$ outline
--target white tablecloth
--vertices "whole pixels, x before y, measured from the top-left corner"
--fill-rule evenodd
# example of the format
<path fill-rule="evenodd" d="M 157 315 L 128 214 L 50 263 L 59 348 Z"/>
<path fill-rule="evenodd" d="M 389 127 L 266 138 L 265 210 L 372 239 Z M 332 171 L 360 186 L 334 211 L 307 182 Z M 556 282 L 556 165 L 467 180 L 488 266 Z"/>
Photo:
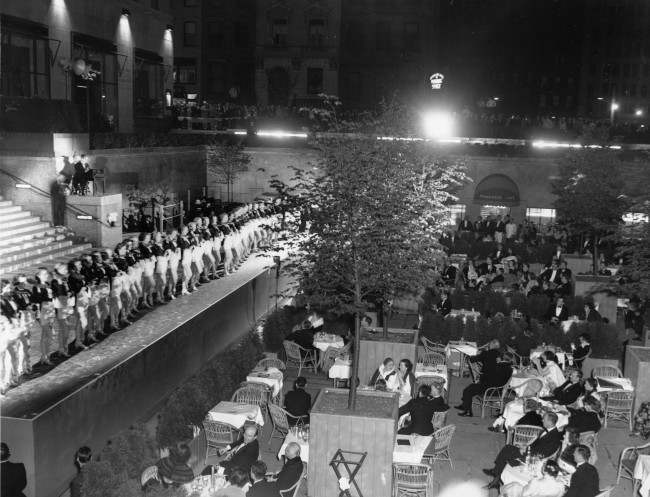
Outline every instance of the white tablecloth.
<path fill-rule="evenodd" d="M 398 445 L 396 440 L 393 455 L 393 462 L 407 464 L 420 463 L 425 451 L 433 439 L 433 436 L 409 435 L 397 435 L 397 440 L 407 440 L 411 443 L 408 445 Z"/>
<path fill-rule="evenodd" d="M 470 311 L 463 309 L 458 310 L 452 309 L 446 317 L 449 318 L 462 317 L 464 323 L 469 319 L 474 320 L 474 321 L 480 317 L 480 313 L 476 311 Z"/>
<path fill-rule="evenodd" d="M 524 399 L 518 398 L 506 404 L 502 416 L 505 420 L 504 425 L 506 429 L 513 428 L 516 424 L 525 414 L 524 407 Z M 558 408 L 554 408 L 552 402 L 537 399 L 539 403 L 546 407 L 553 408 L 553 411 L 558 415 L 558 420 L 556 425 L 558 429 L 563 429 L 568 424 L 569 418 L 569 414 L 566 410 Z"/>
<path fill-rule="evenodd" d="M 642 497 L 646 497 L 650 496 L 650 455 L 646 455 L 640 454 L 637 459 L 633 474 L 634 478 L 641 481 L 641 486 L 639 492 Z"/>
<path fill-rule="evenodd" d="M 334 378 L 343 379 L 347 379 L 351 377 L 351 370 L 352 364 L 350 360 L 340 359 L 342 358 L 337 358 L 332 366 L 329 370 L 328 374 L 329 378 L 334 379 Z"/>
<path fill-rule="evenodd" d="M 523 372 L 516 373 L 512 375 L 509 381 L 509 385 L 515 392 L 517 396 L 521 396 L 525 388 L 524 385 L 531 379 L 540 379 L 544 383 L 543 378 L 539 375 L 532 372 L 526 371 L 521 371 Z"/>
<path fill-rule="evenodd" d="M 528 471 L 525 465 L 516 466 L 512 466 L 509 464 L 507 464 L 501 474 L 501 479 L 504 485 L 512 483 L 518 483 L 524 486 L 528 484 L 528 482 L 532 480 L 535 476 L 529 471 Z"/>
<path fill-rule="evenodd" d="M 215 476 L 207 475 L 198 476 L 191 482 L 182 485 L 188 496 L 210 497 L 217 491 L 229 485 L 224 476 L 217 476 L 215 473 Z"/>
<path fill-rule="evenodd" d="M 460 352 L 466 355 L 471 356 L 476 356 L 478 353 L 478 348 L 475 342 L 470 343 L 458 344 L 449 343 L 445 348 L 446 355 L 449 357 L 454 352 Z"/>
<path fill-rule="evenodd" d="M 283 388 L 283 373 L 279 370 L 275 368 L 270 368 L 266 371 L 253 371 L 246 377 L 246 381 L 251 382 L 264 384 L 272 388 L 273 397 L 277 396 Z"/>
<path fill-rule="evenodd" d="M 284 440 L 282 445 L 279 450 L 277 456 L 279 460 L 284 456 L 286 448 L 288 444 L 294 442 L 299 444 L 301 449 L 300 454 L 301 460 L 306 463 L 310 462 L 309 461 L 309 441 L 305 441 L 301 438 L 298 438 L 296 434 L 295 429 L 291 429 L 288 433 Z"/>
<path fill-rule="evenodd" d="M 448 373 L 446 365 L 432 366 L 426 366 L 426 367 L 421 364 L 416 364 L 414 375 L 416 378 L 421 377 L 438 377 L 444 380 L 444 388 L 448 390 Z"/>
<path fill-rule="evenodd" d="M 562 367 L 566 367 L 567 355 L 564 351 L 556 350 L 551 347 L 540 347 L 535 349 L 531 350 L 530 355 L 530 359 L 532 360 L 540 357 L 544 351 L 549 350 L 553 352 L 558 357 L 559 365 Z"/>
<path fill-rule="evenodd" d="M 317 333 L 314 337 L 313 346 L 318 349 L 324 352 L 330 347 L 336 348 L 340 348 L 344 347 L 344 342 L 342 337 L 338 335 L 323 333 Z"/>
<path fill-rule="evenodd" d="M 568 333 L 572 325 L 572 324 L 581 322 L 580 320 L 576 318 L 572 318 L 561 322 L 561 326 L 565 334 Z"/>
<path fill-rule="evenodd" d="M 264 420 L 259 406 L 243 404 L 226 401 L 222 401 L 211 409 L 207 415 L 210 420 L 228 424 L 238 429 L 242 428 L 247 420 L 253 421 L 261 426 L 264 425 Z"/>
<path fill-rule="evenodd" d="M 606 392 L 621 391 L 634 392 L 634 386 L 629 378 L 614 378 L 610 377 L 606 378 L 596 377 L 598 381 L 597 392 Z M 611 383 L 617 386 L 612 386 L 601 384 L 606 382 Z"/>

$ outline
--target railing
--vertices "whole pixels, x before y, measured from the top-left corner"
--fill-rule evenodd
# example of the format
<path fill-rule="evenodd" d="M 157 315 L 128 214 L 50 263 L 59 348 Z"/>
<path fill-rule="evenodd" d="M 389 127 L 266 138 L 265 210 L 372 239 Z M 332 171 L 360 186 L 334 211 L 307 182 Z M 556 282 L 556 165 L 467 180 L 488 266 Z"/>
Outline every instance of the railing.
<path fill-rule="evenodd" d="M 183 227 L 184 213 L 184 207 L 183 200 L 177 203 L 165 205 L 155 205 L 158 212 L 159 230 L 160 234 L 165 232 L 165 223 L 169 221 L 172 227 L 176 227 L 175 220 L 178 220 L 179 229 Z"/>
<path fill-rule="evenodd" d="M 0 168 L 0 173 L 12 179 L 17 184 L 28 185 L 30 190 L 36 194 L 48 199 L 52 201 L 52 194 L 25 180 Z M 84 216 L 86 219 L 94 221 L 106 227 L 111 227 L 110 225 L 95 217 L 91 214 L 75 206 L 69 205 L 65 202 L 65 208 L 77 216 Z"/>

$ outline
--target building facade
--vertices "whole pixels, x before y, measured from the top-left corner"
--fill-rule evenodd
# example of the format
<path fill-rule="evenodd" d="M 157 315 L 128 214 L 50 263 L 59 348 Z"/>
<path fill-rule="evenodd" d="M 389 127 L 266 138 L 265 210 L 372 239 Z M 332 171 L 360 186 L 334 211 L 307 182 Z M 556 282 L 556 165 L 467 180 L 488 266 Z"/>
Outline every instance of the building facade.
<path fill-rule="evenodd" d="M 340 95 L 343 105 L 350 108 L 373 108 L 384 98 L 396 91 L 407 100 L 425 102 L 431 96 L 430 75 L 441 70 L 434 59 L 434 38 L 436 13 L 438 9 L 438 1 L 344 0 L 342 8 L 340 83 Z"/>
<path fill-rule="evenodd" d="M 0 68 L 0 97 L 4 101 L 5 123 L 9 131 L 131 131 L 136 128 L 153 126 L 165 117 L 171 97 L 174 38 L 169 0 L 135 0 L 91 2 L 84 0 L 60 0 L 38 1 L 5 0 L 0 3 L 2 48 L 2 62 Z"/>
<path fill-rule="evenodd" d="M 339 53 L 339 38 L 341 19 L 341 0 L 258 0 L 256 17 L 255 88 L 257 104 L 261 106 L 271 105 L 278 106 L 299 106 L 307 104 L 321 93 L 338 95 Z"/>

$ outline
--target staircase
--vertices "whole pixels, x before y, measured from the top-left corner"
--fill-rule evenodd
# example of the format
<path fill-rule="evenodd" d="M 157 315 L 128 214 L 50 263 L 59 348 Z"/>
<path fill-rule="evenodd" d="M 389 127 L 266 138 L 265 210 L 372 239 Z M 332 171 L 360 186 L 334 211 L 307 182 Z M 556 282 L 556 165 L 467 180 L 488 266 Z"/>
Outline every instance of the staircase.
<path fill-rule="evenodd" d="M 56 263 L 65 262 L 91 249 L 91 243 L 75 243 L 73 234 L 63 227 L 53 227 L 50 223 L 42 221 L 36 216 L 0 196 L 0 277 L 9 279 L 23 273 L 31 278 L 36 272 L 38 267 L 42 266 L 51 269 Z"/>

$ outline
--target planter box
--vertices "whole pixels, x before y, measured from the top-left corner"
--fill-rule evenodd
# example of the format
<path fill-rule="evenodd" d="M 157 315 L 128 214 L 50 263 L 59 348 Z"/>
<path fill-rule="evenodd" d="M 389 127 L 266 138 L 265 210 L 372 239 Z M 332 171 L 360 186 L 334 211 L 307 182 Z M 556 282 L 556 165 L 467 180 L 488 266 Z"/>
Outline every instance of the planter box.
<path fill-rule="evenodd" d="M 641 403 L 650 401 L 650 347 L 632 346 L 626 347 L 625 366 L 625 370 L 624 375 L 632 380 L 636 393 L 635 406 L 641 405 Z"/>
<path fill-rule="evenodd" d="M 593 369 L 597 367 L 604 366 L 613 366 L 619 368 L 621 367 L 620 360 L 616 359 L 603 359 L 599 358 L 589 357 L 584 361 L 582 370 L 585 376 L 586 377 L 590 376 Z"/>
<path fill-rule="evenodd" d="M 367 456 L 355 479 L 365 497 L 390 497 L 392 486 L 392 460 L 397 428 L 398 396 L 392 393 L 368 391 L 357 391 L 357 408 L 354 412 L 347 409 L 348 390 L 326 388 L 320 392 L 312 409 L 310 419 L 310 458 L 308 468 L 308 496 L 313 497 L 333 497 L 340 493 L 335 473 L 329 464 L 337 450 L 360 452 L 368 452 Z M 341 464 L 340 469 L 342 476 L 349 476 Z M 357 495 L 353 488 L 353 495 Z"/>
<path fill-rule="evenodd" d="M 580 273 L 586 273 L 590 272 L 593 260 L 592 256 L 568 255 L 563 255 L 562 257 L 567 263 L 568 268 L 572 270 L 572 274 L 576 275 Z"/>
<path fill-rule="evenodd" d="M 366 335 L 361 338 L 359 358 L 359 378 L 361 384 L 368 384 L 371 377 L 385 358 L 390 357 L 394 359 L 396 363 L 404 358 L 414 361 L 417 348 L 415 341 L 415 330 L 398 330 L 389 328 L 389 333 L 388 340 L 384 341 L 380 332 L 374 335 Z"/>

